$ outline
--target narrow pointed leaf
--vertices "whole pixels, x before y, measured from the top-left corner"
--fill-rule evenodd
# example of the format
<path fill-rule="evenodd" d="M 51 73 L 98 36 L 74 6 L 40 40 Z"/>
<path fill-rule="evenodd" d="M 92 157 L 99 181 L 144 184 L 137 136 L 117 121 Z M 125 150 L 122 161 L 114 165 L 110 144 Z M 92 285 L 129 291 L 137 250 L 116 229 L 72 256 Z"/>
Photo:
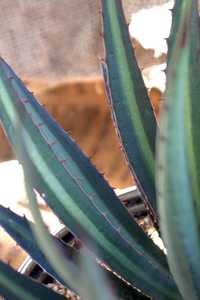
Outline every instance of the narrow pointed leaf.
<path fill-rule="evenodd" d="M 61 283 L 66 285 L 59 275 L 55 272 L 49 263 L 40 249 L 31 229 L 35 225 L 23 217 L 20 216 L 15 213 L 7 208 L 0 206 L 0 224 L 10 235 L 35 261 L 48 273 Z M 109 285 L 111 285 L 113 289 L 119 297 L 125 300 L 129 300 L 137 298 L 138 292 L 116 276 L 111 272 L 107 271 L 109 272 L 105 272 L 105 275 L 108 280 Z M 80 268 L 78 262 L 84 259 L 79 257 L 82 255 L 81 252 L 74 249 L 72 247 L 62 243 L 61 241 L 56 238 L 52 237 L 57 245 L 58 243 L 58 248 L 62 249 L 62 253 L 69 259 L 74 262 L 77 268 L 77 274 L 77 279 L 80 273 Z M 89 257 L 89 254 L 86 256 Z"/>
<path fill-rule="evenodd" d="M 40 249 L 38 244 L 34 237 L 33 232 L 32 234 L 32 229 L 35 225 L 24 217 L 21 217 L 13 212 L 7 208 L 0 206 L 0 224 L 15 241 L 38 263 L 44 270 L 61 283 L 66 285 L 62 278 L 54 270 L 49 263 Z M 67 260 L 73 260 L 74 251 L 72 247 L 66 245 L 56 238 L 52 236 L 54 242 L 58 249 L 60 249 Z M 75 266 L 71 272 L 74 272 Z M 78 275 L 79 270 L 77 270 Z"/>
<path fill-rule="evenodd" d="M 50 289 L 23 275 L 14 270 L 9 266 L 5 264 L 2 262 L 0 262 L 0 294 L 4 296 L 6 299 L 13 300 L 42 300 L 46 299 L 51 300 L 66 300 L 66 298 L 56 293 Z"/>
<path fill-rule="evenodd" d="M 200 62 L 199 58 L 200 48 L 199 15 L 198 17 L 197 1 L 185 1 L 181 1 L 178 29 L 176 38 L 173 42 L 171 55 L 168 67 L 166 101 L 165 106 L 161 120 L 161 129 L 158 138 L 158 159 L 157 172 L 159 207 L 161 219 L 161 228 L 168 253 L 169 264 L 174 277 L 181 292 L 184 298 L 194 300 L 200 299 L 200 192 L 200 162 L 199 158 L 200 148 L 200 124 L 199 120 L 200 112 L 199 98 L 200 86 Z"/>
<path fill-rule="evenodd" d="M 89 258 L 88 254 L 87 256 L 88 252 L 86 248 L 83 248 L 84 258 L 85 259 L 80 259 L 80 263 L 81 269 L 83 274 L 87 274 L 87 275 L 89 279 L 89 284 L 88 289 L 87 300 L 103 300 L 107 299 L 112 300 L 117 300 L 116 294 L 114 290 L 113 288 L 112 290 L 110 285 L 109 287 L 109 282 L 106 277 L 104 272 L 103 274 L 102 269 L 98 268 L 94 261 Z"/>
<path fill-rule="evenodd" d="M 172 48 L 176 40 L 177 35 L 180 21 L 181 13 L 182 0 L 176 0 L 174 6 L 172 10 L 172 22 L 171 26 L 170 35 L 168 39 L 167 40 L 168 48 L 167 59 L 167 63 L 168 65 L 171 57 L 172 49 Z"/>
<path fill-rule="evenodd" d="M 35 191 L 33 191 L 31 186 L 28 181 L 26 175 L 27 175 L 26 170 L 27 165 L 25 162 L 24 166 L 25 172 L 25 185 L 28 198 L 29 202 L 29 205 L 35 224 L 32 228 L 33 233 L 42 251 L 56 272 L 63 280 L 67 285 L 72 286 L 73 290 L 78 290 L 79 296 L 83 299 L 90 299 L 90 289 L 86 288 L 90 286 L 88 286 L 87 276 L 83 276 L 83 272 L 78 272 L 78 271 L 74 263 L 66 258 L 63 253 L 57 246 L 54 240 L 49 233 L 45 225 L 40 212 L 37 202 Z"/>
<path fill-rule="evenodd" d="M 1 120 L 15 152 L 22 165 L 29 164 L 26 168 L 26 175 L 34 189 L 36 189 L 74 235 L 87 244 L 88 248 L 94 251 L 98 249 L 99 258 L 104 262 L 114 271 L 118 273 L 133 285 L 152 296 L 161 295 L 159 299 L 177 298 L 177 290 L 168 269 L 165 255 L 146 235 L 133 219 L 104 179 L 80 150 L 78 146 L 69 137 L 55 122 L 27 90 L 8 65 L 1 58 L 0 65 L 0 114 Z M 22 156 L 19 143 L 24 147 Z"/>
<path fill-rule="evenodd" d="M 114 120 L 128 160 L 130 168 L 136 180 L 144 200 L 149 208 L 155 222 L 157 223 L 155 185 L 155 146 L 156 128 L 157 126 L 155 116 L 143 81 L 142 76 L 136 61 L 129 35 L 128 29 L 123 12 L 121 1 L 109 0 L 102 0 L 105 51 L 106 53 L 106 64 L 103 64 L 104 77 L 106 82 L 107 92 Z"/>

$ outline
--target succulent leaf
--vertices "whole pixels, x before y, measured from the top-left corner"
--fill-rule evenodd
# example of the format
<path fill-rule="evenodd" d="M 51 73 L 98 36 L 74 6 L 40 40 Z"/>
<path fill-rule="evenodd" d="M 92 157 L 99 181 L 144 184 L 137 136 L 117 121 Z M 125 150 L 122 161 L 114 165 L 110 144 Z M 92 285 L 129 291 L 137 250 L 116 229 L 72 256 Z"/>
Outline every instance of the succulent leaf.
<path fill-rule="evenodd" d="M 35 225 L 29 221 L 25 218 L 18 215 L 9 209 L 2 206 L 0 206 L 0 224 L 15 241 L 36 261 L 41 267 L 59 282 L 66 285 L 63 280 L 52 268 L 39 247 L 31 229 Z M 137 291 L 116 276 L 110 271 L 104 273 L 108 281 L 108 284 L 112 286 L 117 295 L 125 300 L 130 300 L 135 298 L 138 293 Z M 76 266 L 78 266 L 77 273 L 76 277 L 78 278 L 80 271 L 80 266 L 77 264 L 84 259 L 79 257 L 82 255 L 81 251 L 76 250 L 70 246 L 63 243 L 55 237 L 52 236 L 54 243 L 58 244 L 58 248 L 61 249 L 65 256 L 72 261 L 73 261 Z M 86 257 L 91 257 L 88 253 Z M 71 289 L 72 287 L 67 286 Z"/>
<path fill-rule="evenodd" d="M 15 241 L 35 260 L 44 270 L 61 283 L 66 285 L 62 278 L 56 273 L 49 263 L 40 249 L 38 244 L 34 237 L 32 231 L 35 225 L 24 217 L 19 216 L 9 209 L 2 206 L 0 206 L 0 224 Z M 73 261 L 74 251 L 71 247 L 66 245 L 56 238 L 52 236 L 52 238 L 58 249 L 60 249 L 67 260 Z M 73 270 L 74 273 L 75 266 Z M 78 275 L 78 269 L 77 272 Z M 69 265 L 68 268 L 69 270 Z"/>
<path fill-rule="evenodd" d="M 91 164 L 78 147 L 38 103 L 7 64 L 1 58 L 0 65 L 0 117 L 6 132 L 19 160 L 26 169 L 26 175 L 33 188 L 43 195 L 45 200 L 75 236 L 84 242 L 92 250 L 98 249 L 99 258 L 113 270 L 118 273 L 133 285 L 150 295 L 155 297 L 159 295 L 160 299 L 177 299 L 178 295 L 176 287 L 169 272 L 168 267 L 164 253 L 145 235 L 141 228 L 137 225 L 104 179 Z M 23 156 L 21 150 L 23 146 Z"/>
<path fill-rule="evenodd" d="M 65 251 L 64 247 L 57 247 L 57 244 L 53 238 L 49 238 L 49 234 L 44 223 L 43 222 L 42 217 L 37 204 L 36 196 L 28 182 L 26 182 L 26 188 L 29 200 L 29 205 L 36 225 L 32 227 L 34 235 L 40 246 L 40 247 L 52 266 L 68 285 L 77 290 L 82 299 L 93 300 L 93 299 L 100 300 L 107 298 L 111 300 L 117 300 L 117 294 L 120 298 L 122 293 L 124 300 L 128 298 L 134 299 L 136 295 L 135 291 L 125 283 L 119 285 L 119 280 L 112 274 L 107 272 L 108 277 L 97 264 L 94 258 L 92 260 L 91 253 L 84 247 L 82 247 L 81 252 L 78 253 L 72 249 L 68 250 L 66 245 L 67 254 Z M 74 259 L 68 260 L 70 255 L 72 259 L 72 254 L 74 254 L 75 262 Z M 111 290 L 110 284 L 114 287 Z"/>
<path fill-rule="evenodd" d="M 136 180 L 144 200 L 152 215 L 155 222 L 157 224 L 155 182 L 155 142 L 157 123 L 144 83 L 143 79 L 136 60 L 130 39 L 128 29 L 123 12 L 121 1 L 109 0 L 102 0 L 102 7 L 104 31 L 104 38 L 106 57 L 106 61 L 103 65 L 103 71 L 105 79 L 107 92 L 114 121 L 123 145 L 130 169 Z"/>
<path fill-rule="evenodd" d="M 172 49 L 174 43 L 175 43 L 178 31 L 180 20 L 181 10 L 182 0 L 176 0 L 174 6 L 172 10 L 172 22 L 171 26 L 170 35 L 168 39 L 167 40 L 168 48 L 167 59 L 168 64 L 171 57 Z"/>
<path fill-rule="evenodd" d="M 33 191 L 31 186 L 26 178 L 25 180 L 26 191 L 28 196 L 29 201 L 29 205 L 35 224 L 32 228 L 33 233 L 41 249 L 49 262 L 52 266 L 56 272 L 63 280 L 67 285 L 72 286 L 73 290 L 77 290 L 80 297 L 84 299 L 92 300 L 91 293 L 92 289 L 89 289 L 87 278 L 87 276 L 83 276 L 83 271 L 79 272 L 76 265 L 71 260 L 67 259 L 65 255 L 57 245 L 54 240 L 49 233 L 43 221 L 37 202 L 36 195 L 35 191 Z M 29 167 L 25 162 L 24 166 L 25 172 L 26 176 L 26 166 Z M 103 298 L 99 298 L 96 300 L 100 300 Z"/>
<path fill-rule="evenodd" d="M 56 293 L 49 288 L 46 287 L 30 279 L 24 275 L 21 274 L 14 270 L 9 266 L 0 261 L 0 294 L 4 296 L 6 299 L 13 300 L 42 300 L 46 299 L 51 300 L 66 300 L 66 298 Z"/>
<path fill-rule="evenodd" d="M 158 137 L 157 186 L 161 223 L 161 229 L 167 249 L 170 268 L 184 299 L 189 299 L 196 300 L 200 298 L 200 286 L 199 282 L 200 278 L 200 164 L 199 155 L 200 151 L 199 132 L 199 125 L 200 107 L 199 102 L 200 80 L 200 31 L 197 1 L 178 1 L 178 5 L 175 7 L 174 16 L 179 15 L 178 22 L 173 30 L 177 30 L 176 34 L 172 31 L 173 41 L 168 64 L 166 100 L 161 119 L 161 127 Z M 175 11 L 179 8 L 179 12 Z"/>

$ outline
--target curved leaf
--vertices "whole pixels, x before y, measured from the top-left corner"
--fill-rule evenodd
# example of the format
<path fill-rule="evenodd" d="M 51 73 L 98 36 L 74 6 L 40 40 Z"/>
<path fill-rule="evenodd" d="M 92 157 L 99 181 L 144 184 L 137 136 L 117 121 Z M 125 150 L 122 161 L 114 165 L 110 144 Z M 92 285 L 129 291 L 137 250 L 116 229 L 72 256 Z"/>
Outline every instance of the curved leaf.
<path fill-rule="evenodd" d="M 45 200 L 75 236 L 86 243 L 87 247 L 94 251 L 97 249 L 99 257 L 103 262 L 133 285 L 150 295 L 155 296 L 159 295 L 160 299 L 177 298 L 177 289 L 169 272 L 165 255 L 145 234 L 133 219 L 104 179 L 91 164 L 78 147 L 37 102 L 31 93 L 27 91 L 19 79 L 5 62 L 1 59 L 0 64 L 0 114 L 1 120 L 14 149 L 19 159 L 26 168 L 26 175 L 30 182 L 32 187 L 42 194 Z M 23 149 L 23 156 L 21 150 L 20 145 Z"/>
<path fill-rule="evenodd" d="M 39 248 L 31 229 L 34 225 L 29 221 L 25 218 L 18 215 L 7 208 L 0 206 L 0 224 L 11 236 L 44 270 L 52 276 L 58 281 L 66 286 L 66 285 L 62 278 L 54 271 L 49 263 L 46 259 L 44 255 Z M 125 300 L 129 300 L 134 299 L 138 296 L 138 291 L 137 291 L 116 276 L 110 271 L 104 273 L 108 281 L 108 283 L 116 293 L 117 295 Z M 78 266 L 77 271 L 76 277 L 78 278 L 80 271 L 80 265 L 79 267 L 78 262 L 83 260 L 83 258 L 80 259 L 81 252 L 74 249 L 72 247 L 62 243 L 61 241 L 54 237 L 54 243 L 58 244 L 58 248 L 62 249 L 62 253 L 69 259 L 74 262 L 76 266 Z M 91 257 L 88 253 L 86 257 Z"/>
<path fill-rule="evenodd" d="M 161 219 L 161 228 L 167 249 L 170 268 L 184 299 L 192 299 L 196 300 L 200 298 L 200 286 L 199 282 L 200 278 L 200 162 L 199 158 L 200 148 L 199 136 L 200 128 L 199 124 L 200 108 L 199 102 L 200 80 L 200 62 L 199 58 L 200 48 L 200 34 L 199 19 L 197 5 L 197 1 L 185 1 L 181 2 L 179 17 L 178 31 L 176 34 L 176 40 L 173 40 L 171 56 L 168 64 L 166 101 L 165 106 L 161 120 L 161 129 L 158 138 L 158 149 L 157 184 L 159 203 L 159 208 Z"/>
<path fill-rule="evenodd" d="M 136 180 L 139 188 L 147 206 L 148 206 L 155 222 L 157 224 L 155 182 L 155 141 L 157 124 L 151 103 L 148 96 L 133 50 L 129 35 L 128 29 L 123 12 L 121 1 L 109 0 L 102 0 L 102 7 L 104 30 L 104 38 L 106 57 L 106 64 L 103 64 L 104 75 L 106 83 L 107 92 L 110 103 L 113 118 L 123 145 L 129 164 L 130 169 Z"/>
<path fill-rule="evenodd" d="M 7 208 L 0 205 L 0 224 L 7 232 L 36 262 L 48 273 L 58 281 L 63 284 L 66 285 L 62 278 L 54 270 L 49 263 L 40 249 L 38 244 L 34 237 L 32 230 L 35 225 L 24 217 L 19 216 Z M 66 245 L 56 238 L 51 236 L 56 246 L 63 254 L 67 260 L 74 261 L 74 251 L 71 247 Z M 72 274 L 75 270 L 75 266 L 71 271 Z M 71 268 L 69 264 L 68 269 Z M 78 274 L 79 270 L 75 273 Z"/>
<path fill-rule="evenodd" d="M 46 287 L 34 281 L 12 269 L 11 267 L 7 265 L 2 262 L 0 262 L 0 294 L 10 300 L 42 300 L 46 299 L 51 300 L 66 300 L 66 298 L 56 293 L 49 288 Z"/>
<path fill-rule="evenodd" d="M 35 225 L 33 224 L 25 218 L 20 216 L 13 212 L 11 210 L 0 205 L 0 224 L 7 232 L 38 264 L 48 273 L 52 276 L 58 281 L 66 286 L 66 284 L 60 276 L 54 271 L 42 252 L 38 246 L 38 244 L 32 232 L 31 228 Z M 117 295 L 125 300 L 135 299 L 139 293 L 134 289 L 116 276 L 111 272 L 105 270 L 105 275 L 109 283 Z M 75 265 L 73 271 L 73 273 L 76 268 L 77 272 L 75 276 L 77 279 L 80 274 L 80 267 L 77 262 L 84 259 L 79 257 L 82 256 L 82 252 L 76 250 L 52 236 L 53 239 L 60 250 L 61 248 L 64 255 L 63 264 L 65 264 L 65 259 L 67 260 L 66 263 L 68 269 L 70 269 L 70 265 L 67 265 L 68 260 L 71 260 Z M 92 259 L 91 255 L 88 253 L 86 257 Z M 67 286 L 71 289 L 73 287 Z"/>

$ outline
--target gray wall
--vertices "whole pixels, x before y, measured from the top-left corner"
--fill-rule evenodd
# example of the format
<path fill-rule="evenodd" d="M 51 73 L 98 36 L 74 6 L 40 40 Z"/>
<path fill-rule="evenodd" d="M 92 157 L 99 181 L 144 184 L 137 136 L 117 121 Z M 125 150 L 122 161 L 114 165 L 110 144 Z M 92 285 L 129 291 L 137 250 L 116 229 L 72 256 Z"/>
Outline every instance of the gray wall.
<path fill-rule="evenodd" d="M 23 77 L 33 77 L 52 80 L 58 80 L 64 77 L 69 76 L 89 75 L 98 74 L 99 70 L 98 63 L 98 59 L 102 54 L 102 45 L 99 34 L 101 28 L 99 10 L 99 0 L 0 0 L 0 53 L 15 69 Z M 145 7 L 150 7 L 156 4 L 162 4 L 168 1 L 135 0 L 123 0 L 127 18 L 130 18 L 131 13 Z"/>

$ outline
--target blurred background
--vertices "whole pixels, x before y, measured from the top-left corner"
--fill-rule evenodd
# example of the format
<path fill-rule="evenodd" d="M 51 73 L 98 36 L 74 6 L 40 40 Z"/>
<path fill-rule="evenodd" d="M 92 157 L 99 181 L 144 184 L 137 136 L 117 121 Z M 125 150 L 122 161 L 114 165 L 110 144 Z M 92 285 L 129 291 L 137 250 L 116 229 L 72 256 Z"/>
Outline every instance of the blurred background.
<path fill-rule="evenodd" d="M 33 0 L 1 0 L 0 8 L 0 32 L 1 36 L 0 43 L 0 52 L 12 65 L 21 77 L 50 80 L 56 82 L 64 78 L 74 76 L 86 76 L 99 75 L 98 58 L 102 56 L 102 42 L 100 36 L 101 28 L 100 5 L 100 0 L 45 0 L 41 1 Z M 139 12 L 141 9 L 154 7 L 169 2 L 165 0 L 124 0 L 123 2 L 128 24 L 132 18 L 132 14 Z M 152 20 L 145 19 L 146 24 L 142 24 L 142 30 L 149 26 L 148 23 L 155 21 L 152 17 Z M 163 24 L 159 24 L 159 27 L 163 27 Z M 152 32 L 151 35 L 157 34 Z"/>
<path fill-rule="evenodd" d="M 62 126 L 76 141 L 112 186 L 116 188 L 123 188 L 133 185 L 134 181 L 131 177 L 125 160 L 120 149 L 120 142 L 116 135 L 106 101 L 103 82 L 99 65 L 99 60 L 104 57 L 103 48 L 103 41 L 101 35 L 101 12 L 99 0 L 45 0 L 41 1 L 35 0 L 0 0 L 0 54 L 13 68 L 36 97 Z M 144 79 L 156 114 L 158 118 L 163 94 L 165 87 L 165 76 L 164 71 L 166 64 L 167 45 L 166 40 L 169 34 L 173 1 L 155 0 L 124 0 L 123 4 L 135 53 L 143 73 Z M 10 148 L 2 129 L 0 129 L 0 179 L 2 188 L 0 190 L 0 203 L 13 208 L 20 208 L 20 213 L 27 213 L 27 205 L 23 182 L 23 173 Z M 1 251 L 4 260 L 10 260 L 16 266 L 20 263 L 16 261 L 17 249 L 9 246 L 6 251 Z M 44 208 L 44 214 L 48 214 L 49 223 L 56 223 L 56 218 L 52 219 L 51 213 Z M 1 243 L 2 238 L 0 236 L 0 248 L 5 247 L 5 243 Z"/>

